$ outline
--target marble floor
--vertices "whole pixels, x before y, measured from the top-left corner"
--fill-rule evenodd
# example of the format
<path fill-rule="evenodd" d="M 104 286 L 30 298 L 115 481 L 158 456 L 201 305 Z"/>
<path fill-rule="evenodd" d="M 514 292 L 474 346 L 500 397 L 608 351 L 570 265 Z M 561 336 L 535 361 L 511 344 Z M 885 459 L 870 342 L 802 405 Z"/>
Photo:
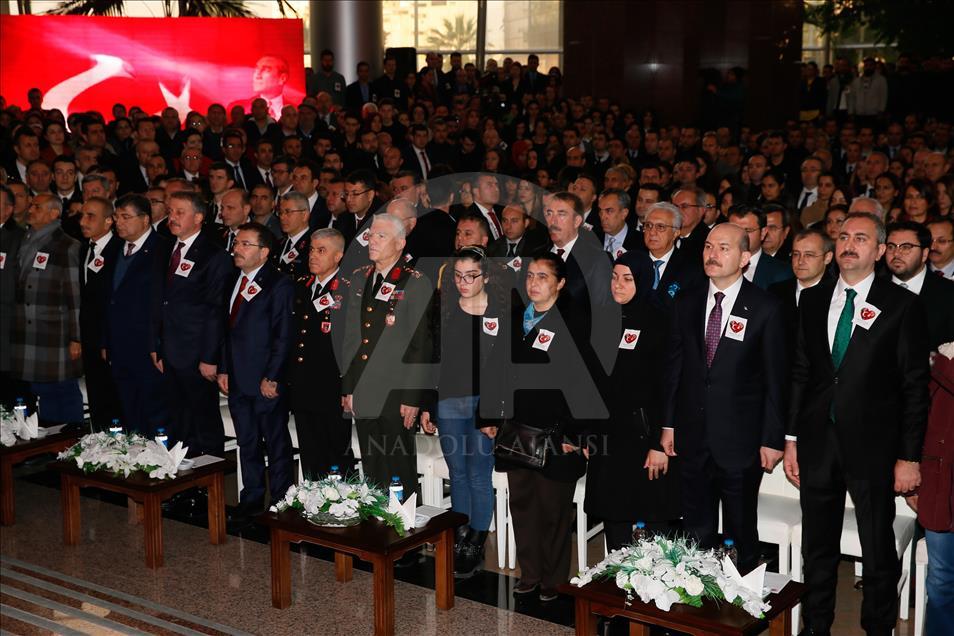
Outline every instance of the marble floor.
<path fill-rule="evenodd" d="M 85 489 L 81 498 L 82 534 L 80 546 L 63 546 L 57 477 L 38 464 L 16 469 L 17 524 L 0 530 L 0 630 L 4 634 L 118 634 L 370 634 L 372 630 L 372 582 L 367 564 L 356 561 L 353 581 L 343 584 L 335 582 L 331 551 L 307 545 L 292 557 L 292 606 L 284 611 L 271 608 L 268 534 L 258 528 L 230 538 L 223 546 L 210 545 L 203 520 L 164 519 L 165 567 L 152 571 L 144 567 L 142 528 L 130 523 L 124 498 Z M 425 551 L 416 565 L 395 570 L 396 633 L 420 635 L 485 634 L 572 634 L 572 603 L 566 597 L 545 605 L 535 601 L 515 601 L 511 591 L 520 571 L 496 570 L 496 547 L 491 534 L 485 570 L 457 584 L 454 610 L 444 611 L 435 608 L 432 556 Z M 835 635 L 862 634 L 858 622 L 862 594 L 853 588 L 852 565 L 844 562 L 841 571 Z M 591 564 L 602 557 L 602 539 L 599 535 L 587 545 Z M 898 636 L 913 634 L 913 620 L 899 623 Z M 235 503 L 234 487 L 227 500 Z"/>

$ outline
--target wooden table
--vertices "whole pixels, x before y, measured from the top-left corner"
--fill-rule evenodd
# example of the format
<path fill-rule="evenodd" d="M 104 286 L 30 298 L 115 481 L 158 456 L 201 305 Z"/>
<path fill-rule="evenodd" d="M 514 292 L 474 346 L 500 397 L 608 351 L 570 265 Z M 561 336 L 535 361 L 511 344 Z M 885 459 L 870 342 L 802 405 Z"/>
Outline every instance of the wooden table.
<path fill-rule="evenodd" d="M 409 531 L 401 538 L 396 531 L 373 518 L 354 526 L 343 528 L 329 528 L 316 526 L 310 523 L 295 510 L 287 509 L 279 513 L 268 512 L 260 517 L 259 521 L 271 529 L 271 559 L 272 605 L 283 610 L 291 605 L 290 542 L 308 542 L 335 550 L 335 578 L 340 582 L 350 581 L 352 577 L 353 556 L 371 563 L 373 568 L 374 633 L 379 636 L 394 634 L 394 561 L 409 551 L 426 543 L 436 543 L 435 562 L 435 580 L 436 606 L 441 609 L 451 609 L 454 604 L 454 557 L 453 550 L 455 529 L 467 522 L 467 515 L 447 511 L 434 517 L 423 527 Z"/>
<path fill-rule="evenodd" d="M 764 619 L 756 619 L 742 609 L 729 604 L 704 601 L 703 606 L 698 608 L 683 604 L 674 604 L 669 612 L 661 610 L 653 604 L 642 603 L 636 595 L 629 606 L 625 606 L 625 593 L 611 581 L 595 581 L 581 588 L 567 584 L 560 586 L 559 591 L 575 598 L 575 623 L 577 636 L 595 636 L 598 615 L 607 617 L 620 616 L 630 619 L 630 636 L 650 636 L 650 625 L 669 628 L 677 631 L 700 636 L 714 634 L 729 636 L 746 636 L 760 633 L 768 628 L 771 636 L 789 636 L 791 632 L 791 609 L 798 603 L 806 588 L 802 583 L 790 582 L 780 592 L 770 595 L 766 601 L 772 606 Z"/>
<path fill-rule="evenodd" d="M 12 447 L 0 446 L 0 525 L 8 526 L 15 524 L 15 504 L 13 470 L 14 465 L 36 456 L 51 453 L 58 453 L 70 447 L 77 441 L 81 433 L 75 430 L 70 431 L 51 433 L 42 438 L 30 440 L 18 440 Z"/>
<path fill-rule="evenodd" d="M 132 473 L 128 478 L 103 471 L 85 473 L 72 461 L 58 461 L 50 464 L 50 468 L 61 471 L 61 500 L 63 512 L 63 539 L 65 545 L 77 545 L 80 539 L 80 487 L 93 487 L 123 494 L 143 507 L 143 518 L 146 567 L 155 569 L 163 565 L 163 548 L 161 503 L 179 492 L 196 487 L 208 488 L 208 514 L 210 543 L 217 545 L 225 542 L 226 536 L 224 486 L 224 471 L 234 470 L 234 460 L 215 458 L 211 462 L 198 465 L 192 469 L 178 471 L 175 479 L 152 479 L 142 472 Z"/>

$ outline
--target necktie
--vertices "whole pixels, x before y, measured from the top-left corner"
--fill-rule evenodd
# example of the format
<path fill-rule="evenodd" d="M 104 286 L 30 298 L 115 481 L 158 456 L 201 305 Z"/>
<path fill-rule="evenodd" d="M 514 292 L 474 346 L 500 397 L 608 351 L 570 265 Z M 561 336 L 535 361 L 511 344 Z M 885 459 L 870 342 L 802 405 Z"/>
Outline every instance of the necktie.
<path fill-rule="evenodd" d="M 516 254 L 516 248 L 517 244 L 515 243 L 509 243 L 508 241 L 508 251 L 507 256 L 515 256 Z"/>
<path fill-rule="evenodd" d="M 242 189 L 246 189 L 242 173 L 241 166 L 237 164 L 232 166 L 235 178 L 235 185 Z"/>
<path fill-rule="evenodd" d="M 95 241 L 90 240 L 89 244 L 89 248 L 88 255 L 86 263 L 89 264 L 94 260 L 95 256 Z"/>
<path fill-rule="evenodd" d="M 850 340 L 854 310 L 854 299 L 857 293 L 855 290 L 849 288 L 845 290 L 846 296 L 846 300 L 838 321 L 832 348 L 832 357 L 833 365 L 836 371 L 840 368 Z"/>
<path fill-rule="evenodd" d="M 807 206 L 810 195 L 809 191 L 805 191 L 799 204 L 799 210 L 800 210 Z"/>
<path fill-rule="evenodd" d="M 606 245 L 605 250 L 612 255 L 614 251 L 615 238 L 611 236 L 608 236 Z"/>
<path fill-rule="evenodd" d="M 125 255 L 127 257 L 131 256 L 135 247 L 135 243 L 130 242 L 128 243 L 127 243 Z"/>
<path fill-rule="evenodd" d="M 167 273 L 167 282 L 171 282 L 173 276 L 181 261 L 181 251 L 184 246 L 184 243 L 180 241 L 177 246 L 172 255 Z"/>
<path fill-rule="evenodd" d="M 375 274 L 371 297 L 373 298 L 378 292 L 382 284 L 383 280 L 383 275 L 377 271 Z"/>
<path fill-rule="evenodd" d="M 934 274 L 935 274 L 938 276 L 943 278 L 944 277 L 944 273 L 943 270 L 937 269 L 939 270 L 933 270 Z"/>
<path fill-rule="evenodd" d="M 273 185 L 270 176 L 270 170 L 266 170 L 264 176 L 265 183 L 270 187 L 274 186 Z"/>
<path fill-rule="evenodd" d="M 231 231 L 229 231 L 227 243 L 227 252 L 231 253 L 232 252 L 235 234 Z"/>
<path fill-rule="evenodd" d="M 233 327 L 241 304 L 244 299 L 242 294 L 248 282 L 247 276 L 243 275 L 238 292 L 232 304 L 230 312 L 229 322 L 229 326 Z"/>
<path fill-rule="evenodd" d="M 900 285 L 899 286 L 904 289 L 909 289 L 908 283 L 902 282 L 898 284 Z"/>
<path fill-rule="evenodd" d="M 566 250 L 563 248 L 557 248 L 556 252 L 558 256 L 562 259 L 564 255 Z"/>
<path fill-rule="evenodd" d="M 290 238 L 291 237 L 287 238 L 282 252 L 282 257 L 283 257 L 290 251 L 292 243 Z"/>
<path fill-rule="evenodd" d="M 426 154 L 424 150 L 419 150 L 419 154 L 424 168 L 424 178 L 426 178 L 430 171 L 430 167 L 428 159 Z"/>
<path fill-rule="evenodd" d="M 488 209 L 488 215 L 492 222 L 493 227 L 494 231 L 494 238 L 499 238 L 502 232 L 502 229 L 498 218 L 496 212 L 492 209 Z"/>
<path fill-rule="evenodd" d="M 665 262 L 661 260 L 653 260 L 654 273 L 654 277 L 652 289 L 655 290 L 657 289 L 661 278 L 660 274 L 661 268 Z"/>
<path fill-rule="evenodd" d="M 706 359 L 707 367 L 711 367 L 712 362 L 718 346 L 721 335 L 722 310 L 721 303 L 725 295 L 722 291 L 714 293 L 715 304 L 709 316 L 706 329 L 705 341 L 706 347 Z"/>
<path fill-rule="evenodd" d="M 322 288 L 319 282 L 316 280 L 313 285 L 313 289 L 312 300 L 313 301 L 321 296 L 321 290 Z"/>

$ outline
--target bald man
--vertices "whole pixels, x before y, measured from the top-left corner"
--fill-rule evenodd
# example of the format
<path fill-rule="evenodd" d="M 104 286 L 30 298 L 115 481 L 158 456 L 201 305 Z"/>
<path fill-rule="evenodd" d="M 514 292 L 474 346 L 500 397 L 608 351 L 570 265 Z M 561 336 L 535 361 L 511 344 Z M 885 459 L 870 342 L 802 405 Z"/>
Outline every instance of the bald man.
<path fill-rule="evenodd" d="M 780 301 L 744 278 L 743 271 L 752 256 L 744 229 L 728 223 L 713 227 L 704 242 L 702 257 L 708 284 L 687 289 L 675 298 L 670 359 L 665 381 L 663 428 L 661 443 L 668 456 L 680 456 L 684 526 L 706 549 L 718 545 L 719 502 L 723 512 L 723 537 L 733 539 L 738 550 L 739 569 L 743 572 L 753 569 L 758 563 L 757 499 L 763 471 L 772 471 L 783 456 L 787 361 Z"/>

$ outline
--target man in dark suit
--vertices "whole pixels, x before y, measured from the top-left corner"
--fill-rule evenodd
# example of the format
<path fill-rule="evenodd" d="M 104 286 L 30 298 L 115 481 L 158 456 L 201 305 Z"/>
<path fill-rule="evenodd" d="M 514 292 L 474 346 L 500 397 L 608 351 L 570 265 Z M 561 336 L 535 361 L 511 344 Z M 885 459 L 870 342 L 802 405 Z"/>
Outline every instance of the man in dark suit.
<path fill-rule="evenodd" d="M 702 256 L 690 250 L 683 250 L 674 246 L 680 231 L 683 217 L 680 208 L 670 203 L 662 202 L 651 205 L 643 223 L 644 241 L 654 269 L 654 277 L 652 283 L 653 301 L 660 307 L 669 311 L 679 293 L 701 285 L 706 282 L 702 266 Z"/>
<path fill-rule="evenodd" d="M 177 192 L 168 197 L 169 227 L 176 240 L 168 265 L 161 297 L 161 333 L 153 356 L 157 367 L 164 375 L 169 387 L 171 401 L 170 438 L 189 447 L 190 457 L 207 453 L 221 456 L 224 444 L 224 430 L 220 413 L 216 380 L 224 323 L 221 312 L 227 279 L 232 269 L 232 260 L 209 231 L 201 231 L 207 208 L 200 194 L 189 192 Z"/>
<path fill-rule="evenodd" d="M 500 199 L 500 188 L 498 180 L 495 175 L 483 173 L 484 174 L 474 174 L 471 183 L 471 190 L 474 202 L 466 208 L 460 205 L 452 206 L 451 211 L 454 217 L 458 219 L 467 214 L 473 214 L 481 216 L 487 220 L 491 231 L 491 240 L 497 240 L 502 234 L 502 229 L 500 221 L 500 215 L 503 209 L 498 203 Z"/>
<path fill-rule="evenodd" d="M 801 490 L 805 595 L 802 599 L 805 634 L 829 634 L 834 614 L 841 531 L 847 490 L 854 502 L 862 551 L 864 581 L 861 623 L 868 635 L 891 635 L 898 617 L 898 582 L 901 570 L 894 539 L 895 493 L 911 493 L 920 484 L 920 459 L 929 403 L 929 337 L 923 306 L 913 294 L 875 276 L 875 264 L 885 252 L 885 230 L 878 216 L 855 212 L 846 218 L 835 246 L 840 277 L 803 292 L 800 301 L 800 322 L 792 372 L 792 390 L 785 447 L 785 473 Z"/>
<path fill-rule="evenodd" d="M 630 213 L 631 199 L 625 191 L 617 189 L 606 189 L 600 196 L 598 200 L 598 207 L 601 233 L 603 248 L 610 256 L 614 260 L 631 250 L 636 249 L 645 250 L 642 233 L 631 228 L 627 222 Z"/>
<path fill-rule="evenodd" d="M 15 294 L 17 274 L 16 262 L 19 249 L 26 232 L 17 224 L 13 215 L 15 206 L 15 195 L 12 189 L 0 184 L 0 259 L 2 263 L 0 267 L 0 342 L 9 343 L 15 309 Z M 10 377 L 11 361 L 10 346 L 2 346 L 0 350 L 0 403 L 11 409 L 15 402 L 15 398 L 24 396 L 22 390 L 16 388 L 14 379 Z"/>
<path fill-rule="evenodd" d="M 348 111 L 360 116 L 363 105 L 375 100 L 375 94 L 369 81 L 370 77 L 370 65 L 366 62 L 362 61 L 357 64 L 356 70 L 357 80 L 346 87 L 345 96 Z"/>
<path fill-rule="evenodd" d="M 155 155 L 159 154 L 159 145 L 154 141 L 138 141 L 135 147 L 135 160 L 126 162 L 122 165 L 124 169 L 120 177 L 119 190 L 120 195 L 132 192 L 139 193 L 145 193 L 150 185 L 148 178 L 146 167 L 150 158 Z"/>
<path fill-rule="evenodd" d="M 237 130 L 230 130 L 223 135 L 222 144 L 224 161 L 232 171 L 231 177 L 236 187 L 248 191 L 254 185 L 253 174 L 257 172 L 246 155 L 243 137 Z"/>
<path fill-rule="evenodd" d="M 504 207 L 500 216 L 503 236 L 489 244 L 487 256 L 506 257 L 509 265 L 513 258 L 529 256 L 549 247 L 548 233 L 544 232 L 533 233 L 528 230 L 530 219 L 522 206 L 512 204 Z M 519 264 L 512 267 L 515 271 L 520 269 Z M 428 184 L 429 191 L 432 184 Z"/>
<path fill-rule="evenodd" d="M 816 228 L 805 228 L 794 237 L 791 259 L 794 277 L 774 284 L 769 289 L 782 303 L 782 314 L 785 321 L 785 332 L 790 352 L 794 350 L 795 338 L 798 325 L 798 304 L 803 291 L 820 283 L 827 275 L 827 269 L 834 256 L 834 243 L 827 234 Z"/>
<path fill-rule="evenodd" d="M 160 296 L 172 243 L 151 229 L 149 201 L 140 195 L 130 194 L 117 200 L 114 218 L 115 232 L 122 242 L 116 257 L 105 261 L 104 276 L 106 282 L 105 311 L 102 327 L 100 349 L 105 352 L 111 375 L 119 397 L 122 410 L 122 425 L 126 431 L 138 431 L 146 435 L 153 435 L 158 427 L 168 425 L 168 397 L 161 372 L 154 364 L 150 355 L 159 334 L 161 315 Z"/>
<path fill-rule="evenodd" d="M 411 143 L 404 147 L 402 153 L 404 157 L 403 167 L 425 180 L 428 178 L 434 163 L 428 152 L 428 132 L 427 127 L 422 124 L 415 124 L 410 126 Z"/>
<path fill-rule="evenodd" d="M 669 364 L 665 375 L 664 427 L 660 442 L 669 456 L 680 455 L 680 463 L 685 530 L 696 537 L 704 549 L 716 546 L 721 501 L 724 536 L 735 541 L 740 572 L 753 569 L 758 562 L 757 500 L 763 471 L 771 471 L 782 458 L 787 372 L 786 350 L 778 344 L 784 340 L 780 303 L 772 296 L 745 280 L 741 273 L 750 255 L 744 230 L 729 224 L 720 224 L 708 234 L 703 254 L 709 285 L 677 296 L 673 311 Z"/>
<path fill-rule="evenodd" d="M 289 276 L 292 280 L 296 280 L 307 273 L 307 264 L 309 245 L 308 235 L 310 211 L 308 205 L 308 199 L 302 194 L 294 190 L 281 197 L 279 207 L 279 219 L 285 236 L 270 257 L 278 270 Z"/>
<path fill-rule="evenodd" d="M 696 186 L 687 186 L 677 189 L 671 196 L 672 204 L 680 209 L 682 216 L 682 223 L 676 245 L 680 249 L 695 257 L 701 255 L 706 237 L 709 231 L 708 226 L 702 222 L 707 201 L 705 190 Z"/>
<path fill-rule="evenodd" d="M 268 229 L 255 222 L 241 225 L 234 248 L 234 262 L 238 269 L 230 278 L 230 295 L 222 309 L 226 326 L 217 378 L 219 389 L 227 396 L 239 448 L 243 482 L 239 506 L 232 518 L 233 525 L 244 525 L 254 515 L 264 512 L 266 480 L 266 469 L 261 440 L 268 457 L 268 485 L 270 502 L 274 504 L 282 499 L 292 482 L 292 446 L 288 428 L 288 414 L 284 383 L 285 364 L 290 349 L 294 290 L 292 282 L 275 269 L 268 258 L 274 238 Z"/>
<path fill-rule="evenodd" d="M 927 316 L 930 347 L 935 350 L 942 344 L 954 341 L 954 282 L 930 273 L 927 267 L 927 262 L 932 240 L 931 231 L 922 224 L 909 221 L 903 221 L 888 226 L 885 259 L 885 263 L 891 275 L 892 282 L 918 295 L 922 301 Z"/>
<path fill-rule="evenodd" d="M 303 473 L 306 479 L 318 479 L 327 474 L 335 464 L 343 476 L 352 472 L 354 459 L 351 451 L 351 416 L 343 413 L 341 400 L 340 353 L 341 332 L 345 327 L 344 302 L 350 290 L 348 279 L 340 274 L 339 267 L 346 244 L 340 232 L 331 228 L 322 228 L 312 233 L 309 256 L 309 275 L 296 281 L 294 311 L 294 342 L 287 375 L 291 409 L 295 418 Z"/>
<path fill-rule="evenodd" d="M 105 300 L 110 282 L 107 278 L 105 268 L 106 262 L 115 260 L 122 250 L 122 239 L 112 233 L 114 208 L 107 199 L 95 197 L 85 201 L 79 223 L 84 240 L 80 252 L 80 262 L 82 269 L 80 275 L 81 294 L 80 325 L 83 364 L 91 424 L 94 431 L 107 431 L 114 418 L 120 418 L 121 410 L 108 365 L 101 355 L 102 341 L 102 332 L 106 309 Z"/>
<path fill-rule="evenodd" d="M 357 224 L 354 214 L 348 212 L 345 194 L 345 182 L 343 178 L 335 177 L 325 185 L 324 207 L 327 213 L 319 217 L 316 229 L 327 228 L 333 228 L 337 230 L 344 236 L 346 245 L 350 242 L 356 232 Z"/>
<path fill-rule="evenodd" d="M 729 222 L 742 228 L 747 234 L 751 257 L 744 271 L 745 278 L 764 290 L 774 284 L 793 277 L 792 271 L 789 266 L 765 253 L 762 249 L 762 242 L 767 232 L 765 215 L 759 208 L 743 204 L 730 207 L 728 218 Z"/>

